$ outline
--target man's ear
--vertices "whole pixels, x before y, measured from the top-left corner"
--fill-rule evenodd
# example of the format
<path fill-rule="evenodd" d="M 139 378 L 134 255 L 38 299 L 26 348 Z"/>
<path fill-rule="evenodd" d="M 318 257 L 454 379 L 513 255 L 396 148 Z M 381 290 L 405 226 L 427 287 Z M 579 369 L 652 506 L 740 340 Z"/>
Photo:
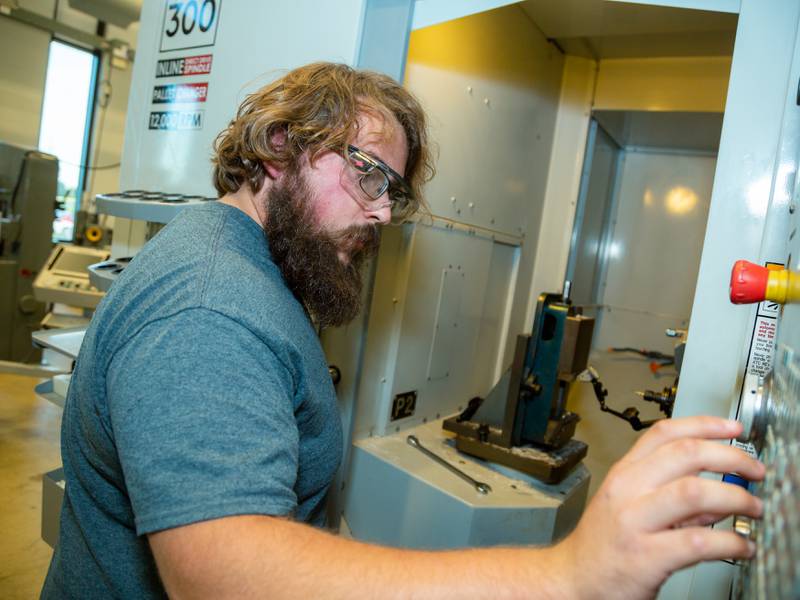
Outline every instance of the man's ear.
<path fill-rule="evenodd" d="M 282 176 L 285 170 L 285 169 L 273 163 L 266 161 L 262 163 L 265 170 L 270 179 L 275 180 L 279 180 Z"/>
<path fill-rule="evenodd" d="M 273 147 L 275 151 L 280 152 L 284 149 L 287 141 L 287 130 L 283 127 L 279 127 L 270 132 L 270 145 Z M 280 165 L 265 161 L 264 160 L 263 165 L 268 175 L 273 181 L 281 178 L 285 169 L 285 168 Z"/>

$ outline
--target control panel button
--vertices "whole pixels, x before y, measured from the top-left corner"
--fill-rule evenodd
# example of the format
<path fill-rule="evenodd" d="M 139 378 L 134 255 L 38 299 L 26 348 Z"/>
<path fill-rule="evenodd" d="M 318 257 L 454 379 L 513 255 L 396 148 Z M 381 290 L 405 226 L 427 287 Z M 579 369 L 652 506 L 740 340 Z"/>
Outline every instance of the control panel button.
<path fill-rule="evenodd" d="M 730 299 L 733 304 L 746 304 L 760 302 L 764 300 L 766 294 L 769 272 L 767 268 L 750 262 L 745 260 L 738 260 L 734 265 L 731 275 L 730 288 Z"/>
<path fill-rule="evenodd" d="M 800 302 L 800 273 L 794 272 L 784 268 L 764 267 L 744 260 L 740 260 L 735 263 L 731 273 L 730 290 L 730 301 L 735 304 L 744 304 L 760 302 L 766 300 L 780 304 Z"/>

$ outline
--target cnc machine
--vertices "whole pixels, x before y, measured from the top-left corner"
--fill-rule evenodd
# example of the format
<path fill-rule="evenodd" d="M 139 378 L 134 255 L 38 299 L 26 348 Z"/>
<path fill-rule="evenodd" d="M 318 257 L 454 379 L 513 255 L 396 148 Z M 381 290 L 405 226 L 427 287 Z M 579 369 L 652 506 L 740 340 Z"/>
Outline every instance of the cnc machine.
<path fill-rule="evenodd" d="M 503 544 L 545 544 L 566 535 L 578 520 L 589 491 L 589 471 L 581 461 L 587 446 L 573 433 L 577 418 L 567 405 L 569 387 L 584 368 L 593 322 L 559 293 L 564 279 L 592 108 L 596 93 L 620 88 L 616 64 L 561 52 L 514 6 L 504 2 L 481 3 L 492 10 L 470 22 L 471 2 L 246 2 L 227 0 L 181 3 L 144 0 L 128 112 L 119 191 L 148 190 L 169 196 L 213 196 L 208 157 L 213 138 L 228 122 L 244 96 L 283 70 L 316 60 L 330 60 L 383 71 L 404 82 L 434 116 L 434 136 L 442 147 L 438 175 L 427 188 L 432 219 L 385 229 L 379 255 L 367 273 L 367 310 L 348 327 L 321 333 L 326 355 L 342 375 L 338 391 L 345 439 L 345 462 L 331 492 L 329 523 L 355 538 L 408 547 L 441 548 Z M 751 532 L 765 554 L 740 587 L 745 597 L 773 597 L 760 590 L 797 591 L 795 472 L 789 460 L 798 452 L 791 438 L 797 402 L 794 307 L 733 307 L 726 297 L 731 265 L 739 258 L 797 268 L 795 177 L 800 136 L 795 94 L 800 73 L 796 34 L 800 8 L 793 0 L 695 1 L 680 4 L 739 15 L 716 173 L 688 340 L 674 414 L 736 414 L 746 390 L 744 373 L 773 362 L 768 339 L 754 335 L 782 318 L 772 406 L 783 407 L 753 419 L 766 439 L 764 456 L 773 471 L 762 490 L 771 496 L 763 529 Z M 736 566 L 720 562 L 675 574 L 662 592 L 662 598 L 728 598 Z M 111 261 L 133 257 L 147 238 L 147 198 L 110 195 L 107 203 L 117 215 Z M 441 46 L 424 36 L 409 46 L 411 31 L 440 24 Z M 635 96 L 652 74 L 629 85 Z M 619 7 L 623 3 L 597 1 L 593 8 Z M 723 62 L 714 57 L 701 63 L 706 70 Z M 105 272 L 124 268 L 124 262 L 106 263 Z M 750 361 L 753 338 L 758 351 L 758 361 Z"/>
<path fill-rule="evenodd" d="M 32 286 L 35 277 L 50 253 L 53 222 L 55 215 L 58 162 L 54 156 L 0 142 L 0 360 L 34 363 L 40 354 L 31 345 L 31 333 L 36 330 L 45 314 L 45 305 L 34 297 Z"/>

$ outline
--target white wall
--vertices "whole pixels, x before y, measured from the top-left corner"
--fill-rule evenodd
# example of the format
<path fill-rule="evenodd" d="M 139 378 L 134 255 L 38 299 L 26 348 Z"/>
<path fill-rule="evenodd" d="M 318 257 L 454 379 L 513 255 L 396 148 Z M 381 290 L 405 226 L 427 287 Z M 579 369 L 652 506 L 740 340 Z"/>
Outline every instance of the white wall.
<path fill-rule="evenodd" d="M 608 253 L 607 271 L 601 286 L 602 315 L 595 336 L 595 348 L 618 346 L 646 347 L 671 353 L 673 341 L 663 335 L 665 327 L 687 327 L 698 272 L 716 162 L 715 157 L 689 154 L 625 151 L 619 175 L 617 206 Z"/>
<path fill-rule="evenodd" d="M 49 45 L 52 36 L 49 32 L 0 16 L 0 79 L 0 140 L 35 149 L 38 141 Z M 99 147 L 97 162 L 100 166 L 118 163 L 121 155 L 124 120 L 130 86 L 131 70 L 110 70 L 105 60 L 100 79 L 109 78 L 111 85 L 111 94 L 106 114 L 101 126 L 102 110 L 96 109 L 90 163 L 94 156 L 94 150 Z M 98 20 L 70 8 L 67 2 L 51 0 L 18 0 L 19 7 L 49 18 L 55 18 L 61 23 L 91 34 L 95 33 Z M 94 184 L 89 194 L 118 190 L 119 168 L 114 168 L 89 174 L 87 185 Z M 123 40 L 134 46 L 139 25 L 134 24 L 126 29 L 108 25 L 105 38 Z"/>
<path fill-rule="evenodd" d="M 37 143 L 50 36 L 45 32 L 37 30 L 25 25 L 0 17 L 0 56 L 5 57 L 0 62 L 0 140 L 26 147 L 35 147 Z"/>

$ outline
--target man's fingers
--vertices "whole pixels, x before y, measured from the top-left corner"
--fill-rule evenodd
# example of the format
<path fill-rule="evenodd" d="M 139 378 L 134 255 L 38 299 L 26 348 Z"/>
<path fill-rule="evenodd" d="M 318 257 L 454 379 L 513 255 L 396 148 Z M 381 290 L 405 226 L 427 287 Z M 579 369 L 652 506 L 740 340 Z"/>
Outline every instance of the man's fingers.
<path fill-rule="evenodd" d="M 756 518 L 760 517 L 763 509 L 761 500 L 751 494 L 739 486 L 722 482 L 694 477 L 684 477 L 671 482 L 636 500 L 630 519 L 641 524 L 645 529 L 653 532 L 669 528 L 698 518 L 704 515 L 721 515 L 740 514 Z"/>
<path fill-rule="evenodd" d="M 730 515 L 726 514 L 705 513 L 675 524 L 675 527 L 681 527 L 710 526 L 728 517 Z"/>
<path fill-rule="evenodd" d="M 742 425 L 738 422 L 711 416 L 696 416 L 676 419 L 663 419 L 651 427 L 636 443 L 622 461 L 638 460 L 649 454 L 657 448 L 674 440 L 682 438 L 729 439 L 739 434 L 742 430 Z"/>
<path fill-rule="evenodd" d="M 652 489 L 675 479 L 704 471 L 720 473 L 734 472 L 749 480 L 759 480 L 764 476 L 765 470 L 764 465 L 736 447 L 706 440 L 685 438 L 671 441 L 657 448 L 644 460 L 626 464 L 630 477 L 638 483 L 642 490 Z"/>
<path fill-rule="evenodd" d="M 667 531 L 657 534 L 652 541 L 653 556 L 658 556 L 660 564 L 671 573 L 678 570 L 702 561 L 729 559 L 744 559 L 752 557 L 754 545 L 745 538 L 731 531 L 723 531 L 706 527 L 693 527 Z"/>

